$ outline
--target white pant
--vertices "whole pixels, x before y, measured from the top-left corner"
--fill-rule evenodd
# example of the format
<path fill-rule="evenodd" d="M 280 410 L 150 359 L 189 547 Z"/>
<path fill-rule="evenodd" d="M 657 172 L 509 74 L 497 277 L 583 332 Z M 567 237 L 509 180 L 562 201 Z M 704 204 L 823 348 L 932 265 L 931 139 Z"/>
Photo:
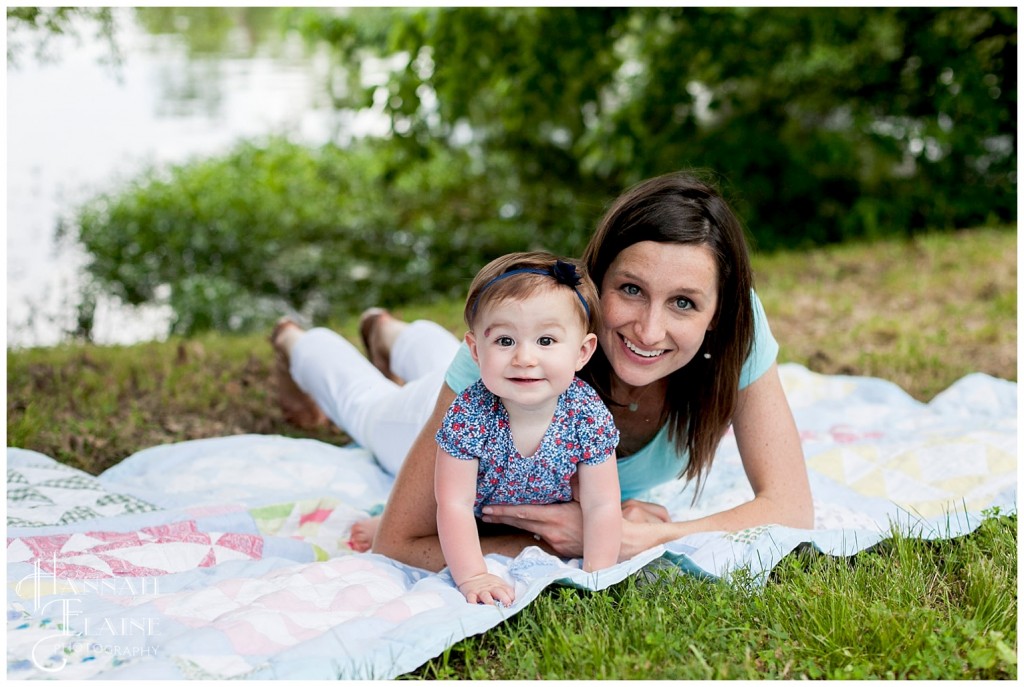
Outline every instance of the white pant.
<path fill-rule="evenodd" d="M 328 417 L 357 443 L 371 451 L 383 467 L 393 474 L 397 472 L 414 440 L 431 414 L 446 371 L 461 344 L 452 334 L 436 323 L 423 320 L 413 322 L 403 329 L 391 351 L 390 363 L 392 371 L 407 383 L 399 387 L 381 374 L 357 348 L 335 332 L 322 328 L 311 329 L 297 341 L 290 354 L 290 371 L 298 386 L 311 396 Z"/>

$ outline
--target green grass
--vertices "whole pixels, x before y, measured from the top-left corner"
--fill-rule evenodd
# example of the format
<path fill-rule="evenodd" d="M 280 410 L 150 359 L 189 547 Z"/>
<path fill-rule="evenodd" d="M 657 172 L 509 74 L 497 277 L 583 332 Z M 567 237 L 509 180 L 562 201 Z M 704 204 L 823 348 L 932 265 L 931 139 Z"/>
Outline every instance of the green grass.
<path fill-rule="evenodd" d="M 639 585 L 634 578 L 598 594 L 567 588 L 550 588 L 511 620 L 480 636 L 465 639 L 408 677 L 435 679 L 515 680 L 524 679 L 648 679 L 669 680 L 819 678 L 848 679 L 1012 679 L 1016 677 L 1016 516 L 987 519 L 975 533 L 954 541 L 930 542 L 895 536 L 874 550 L 845 560 L 807 552 L 788 556 L 761 587 L 740 574 L 729 583 L 661 572 L 661 583 Z"/>
<path fill-rule="evenodd" d="M 479 637 L 467 638 L 407 677 L 415 679 L 650 679 L 871 678 L 1016 679 L 1017 553 L 1016 515 L 988 519 L 976 533 L 953 541 L 927 542 L 899 537 L 848 560 L 804 553 L 787 557 L 761 587 L 739 577 L 728 584 L 679 575 L 666 583 L 641 586 L 632 579 L 599 593 L 551 588 L 516 616 Z M 780 357 L 821 372 L 878 376 L 894 381 L 918 399 L 927 400 L 965 374 L 980 371 L 1016 381 L 1016 232 L 1003 228 L 754 257 L 758 290 L 781 348 Z M 214 335 L 118 348 L 73 344 L 55 348 L 7 351 L 8 444 L 36 450 L 95 475 L 141 448 L 173 441 L 248 432 L 310 437 L 342 445 L 348 439 L 338 430 L 305 433 L 285 425 L 274 405 L 273 358 L 263 334 L 238 337 Z M 402 309 L 403 317 L 434 319 L 461 336 L 461 303 L 451 301 Z M 334 326 L 355 341 L 355 322 L 349 319 Z"/>

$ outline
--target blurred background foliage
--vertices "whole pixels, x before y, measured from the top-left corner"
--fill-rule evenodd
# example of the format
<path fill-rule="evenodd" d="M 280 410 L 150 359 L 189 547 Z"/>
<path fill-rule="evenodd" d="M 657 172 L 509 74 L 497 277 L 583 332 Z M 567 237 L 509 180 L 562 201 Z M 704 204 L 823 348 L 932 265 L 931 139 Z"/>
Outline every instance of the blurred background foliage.
<path fill-rule="evenodd" d="M 70 217 L 62 230 L 85 243 L 96 283 L 131 303 L 170 302 L 176 311 L 175 334 L 257 327 L 285 308 L 317 321 L 367 307 L 461 296 L 477 267 L 499 253 L 536 247 L 578 256 L 605 206 L 626 187 L 650 176 L 684 168 L 709 170 L 743 219 L 756 249 L 766 251 L 1016 221 L 1016 8 L 815 8 L 553 8 L 267 9 L 249 21 L 255 30 L 298 31 L 310 45 L 329 45 L 333 69 L 328 88 L 334 108 L 377 111 L 389 121 L 388 135 L 313 148 L 281 138 L 242 142 L 222 156 L 146 171 L 129 183 L 94 198 Z M 142 21 L 220 25 L 216 8 L 138 9 Z M 188 11 L 200 19 L 158 15 Z"/>
<path fill-rule="evenodd" d="M 26 50 L 30 50 L 33 58 L 44 63 L 57 59 L 51 47 L 55 36 L 69 35 L 81 41 L 78 27 L 74 24 L 76 18 L 83 17 L 89 20 L 89 24 L 108 47 L 109 62 L 116 64 L 122 59 L 116 37 L 116 25 L 111 8 L 97 7 L 74 8 L 70 7 L 24 7 L 6 7 L 7 27 L 7 57 L 8 67 L 16 67 L 24 60 Z"/>

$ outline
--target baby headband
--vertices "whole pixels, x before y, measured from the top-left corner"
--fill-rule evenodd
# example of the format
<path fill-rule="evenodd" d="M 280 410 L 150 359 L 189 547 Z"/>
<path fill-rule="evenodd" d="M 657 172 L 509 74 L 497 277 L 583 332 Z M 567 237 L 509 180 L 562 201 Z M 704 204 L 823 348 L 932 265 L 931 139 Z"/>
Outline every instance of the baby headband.
<path fill-rule="evenodd" d="M 474 314 L 481 295 L 494 284 L 506 278 L 519 274 L 529 273 L 552 277 L 558 283 L 571 287 L 584 308 L 586 315 L 590 319 L 590 309 L 585 299 L 576 287 L 583 281 L 578 273 L 575 265 L 558 259 L 554 265 L 546 269 L 536 268 L 518 268 L 503 273 L 493 278 L 481 287 L 477 295 L 477 299 L 473 306 Z"/>

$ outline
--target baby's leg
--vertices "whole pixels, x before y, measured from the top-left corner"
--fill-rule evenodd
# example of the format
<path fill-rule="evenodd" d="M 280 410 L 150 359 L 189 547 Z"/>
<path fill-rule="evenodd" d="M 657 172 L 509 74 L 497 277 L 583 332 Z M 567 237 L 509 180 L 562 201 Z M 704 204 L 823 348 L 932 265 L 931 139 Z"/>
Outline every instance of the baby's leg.
<path fill-rule="evenodd" d="M 353 524 L 348 545 L 351 550 L 358 552 L 365 552 L 370 550 L 372 546 L 376 531 L 380 522 L 380 516 L 375 516 L 357 522 Z"/>

